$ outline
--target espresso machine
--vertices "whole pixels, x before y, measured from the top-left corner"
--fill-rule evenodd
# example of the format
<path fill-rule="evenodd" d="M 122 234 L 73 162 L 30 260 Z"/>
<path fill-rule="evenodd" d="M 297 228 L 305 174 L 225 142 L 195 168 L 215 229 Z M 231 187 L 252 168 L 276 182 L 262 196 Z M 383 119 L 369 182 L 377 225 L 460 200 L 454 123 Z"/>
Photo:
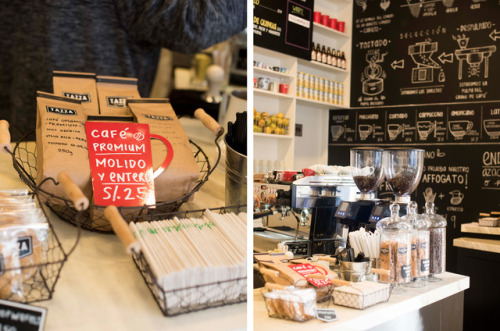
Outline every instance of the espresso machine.
<path fill-rule="evenodd" d="M 350 231 L 355 231 L 362 227 L 370 229 L 372 224 L 382 218 L 385 209 L 376 208 L 385 201 L 377 199 L 376 193 L 384 177 L 383 166 L 383 160 L 384 150 L 380 148 L 360 147 L 350 149 L 350 158 L 351 172 L 355 183 L 360 192 L 359 196 L 355 199 L 345 200 L 341 201 L 339 206 L 336 211 L 335 216 L 336 222 L 343 225 Z M 374 212 L 379 211 L 380 215 Z"/>
<path fill-rule="evenodd" d="M 334 215 L 339 204 L 342 200 L 354 199 L 357 189 L 351 176 L 323 175 L 325 176 L 309 176 L 293 181 L 289 190 L 276 190 L 276 204 L 272 208 L 276 214 L 272 216 L 266 216 L 263 227 L 254 232 L 254 246 L 263 247 L 270 243 L 271 238 L 275 239 L 272 245 L 283 244 L 298 257 L 310 256 L 316 254 L 333 254 L 338 247 L 346 247 L 348 230 L 344 225 L 335 223 Z M 290 226 L 293 222 L 294 227 Z"/>
<path fill-rule="evenodd" d="M 357 190 L 354 182 L 351 176 L 308 176 L 293 182 L 291 193 L 291 206 L 296 210 L 300 210 L 302 218 L 302 225 L 306 225 L 307 220 L 303 217 L 304 213 L 310 217 L 309 228 L 310 255 L 319 254 L 333 254 L 338 247 L 345 247 L 347 242 L 348 228 L 342 224 L 335 222 L 334 216 L 341 201 L 355 197 Z"/>
<path fill-rule="evenodd" d="M 415 149 L 399 147 L 389 148 L 384 150 L 383 162 L 383 168 L 386 180 L 390 188 L 394 194 L 394 201 L 383 200 L 373 209 L 369 219 L 370 223 L 370 229 L 374 230 L 377 222 L 383 218 L 390 216 L 390 205 L 394 202 L 398 203 L 400 207 L 399 216 L 405 216 L 407 212 L 407 207 L 411 199 L 411 195 L 417 187 L 423 172 L 423 164 L 425 151 L 422 149 Z"/>

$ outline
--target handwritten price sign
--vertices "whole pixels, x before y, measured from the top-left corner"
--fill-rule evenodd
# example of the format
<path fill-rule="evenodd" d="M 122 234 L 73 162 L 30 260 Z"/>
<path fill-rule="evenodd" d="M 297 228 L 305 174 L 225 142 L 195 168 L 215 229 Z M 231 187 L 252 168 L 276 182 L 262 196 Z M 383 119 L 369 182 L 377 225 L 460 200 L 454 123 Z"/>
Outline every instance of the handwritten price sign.
<path fill-rule="evenodd" d="M 317 287 L 321 287 L 323 286 L 330 285 L 329 281 L 325 279 L 312 278 L 308 278 L 307 275 L 323 275 L 327 274 L 326 270 L 322 268 L 324 271 L 324 273 L 320 272 L 317 268 L 319 268 L 307 263 L 303 264 L 289 265 L 290 268 L 296 272 L 303 276 L 313 285 Z"/>
<path fill-rule="evenodd" d="M 153 170 L 149 128 L 148 124 L 99 122 L 86 122 L 86 132 L 92 176 L 92 182 L 94 194 L 94 200 L 97 205 L 134 206 L 150 205 L 155 203 Z"/>

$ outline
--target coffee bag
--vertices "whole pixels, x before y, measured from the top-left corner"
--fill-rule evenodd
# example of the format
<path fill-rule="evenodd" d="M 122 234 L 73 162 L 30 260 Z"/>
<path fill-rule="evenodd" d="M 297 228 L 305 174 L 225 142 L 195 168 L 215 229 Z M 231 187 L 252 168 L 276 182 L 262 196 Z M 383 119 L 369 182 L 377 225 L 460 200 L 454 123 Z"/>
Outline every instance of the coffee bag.
<path fill-rule="evenodd" d="M 53 71 L 53 90 L 55 95 L 60 96 L 67 97 L 79 100 L 82 102 L 82 106 L 86 114 L 86 115 L 99 114 L 99 106 L 96 85 L 96 75 L 92 73 L 68 72 L 62 71 Z"/>
<path fill-rule="evenodd" d="M 126 103 L 126 99 L 135 99 L 140 98 L 140 96 L 137 85 L 139 81 L 135 78 L 115 77 L 107 76 L 97 76 L 96 81 L 97 90 L 99 102 L 100 115 L 132 115 Z"/>
<path fill-rule="evenodd" d="M 64 170 L 87 197 L 91 198 L 91 179 L 90 168 L 84 123 L 86 118 L 80 100 L 58 96 L 42 92 L 37 92 L 37 112 L 36 135 L 37 159 L 37 184 L 48 177 L 57 178 L 58 173 Z M 43 190 L 61 197 L 66 197 L 62 185 L 55 185 L 51 180 L 43 184 Z"/>
<path fill-rule="evenodd" d="M 149 124 L 151 134 L 157 134 L 167 139 L 171 144 L 173 148 L 173 158 L 168 168 L 155 178 L 155 189 L 157 202 L 170 201 L 174 200 L 192 191 L 195 187 L 200 174 L 186 133 L 182 127 L 168 99 L 129 99 L 127 102 L 138 123 L 145 123 Z M 152 143 L 153 165 L 155 169 L 162 164 L 166 157 L 167 149 L 163 143 L 154 139 Z"/>

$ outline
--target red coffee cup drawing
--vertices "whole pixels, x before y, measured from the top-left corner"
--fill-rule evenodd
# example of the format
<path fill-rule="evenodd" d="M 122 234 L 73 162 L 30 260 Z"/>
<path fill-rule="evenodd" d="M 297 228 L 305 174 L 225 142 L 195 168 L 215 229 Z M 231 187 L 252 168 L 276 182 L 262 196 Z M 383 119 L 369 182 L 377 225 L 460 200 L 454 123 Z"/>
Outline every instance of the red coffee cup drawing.
<path fill-rule="evenodd" d="M 158 177 L 161 173 L 167 169 L 173 159 L 174 153 L 174 152 L 173 148 L 171 144 L 167 139 L 162 136 L 155 134 L 150 134 L 150 138 L 159 140 L 165 144 L 167 149 L 167 154 L 165 159 L 161 165 L 153 172 L 153 178 L 154 178 Z"/>

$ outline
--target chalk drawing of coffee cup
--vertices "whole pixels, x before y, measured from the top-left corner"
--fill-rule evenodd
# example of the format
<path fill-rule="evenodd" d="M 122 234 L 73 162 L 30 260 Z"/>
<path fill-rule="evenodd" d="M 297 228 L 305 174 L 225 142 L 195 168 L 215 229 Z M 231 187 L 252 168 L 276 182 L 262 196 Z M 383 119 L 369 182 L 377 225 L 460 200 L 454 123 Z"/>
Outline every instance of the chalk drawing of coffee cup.
<path fill-rule="evenodd" d="M 459 191 L 461 190 L 454 190 L 448 193 L 451 195 L 450 203 L 453 205 L 459 205 L 462 201 L 464 197 L 464 194 Z"/>
<path fill-rule="evenodd" d="M 435 128 L 435 123 L 430 121 L 420 121 L 418 122 L 417 123 L 417 129 L 419 136 L 421 140 L 426 140 L 427 138 L 432 132 Z"/>
<path fill-rule="evenodd" d="M 332 140 L 337 140 L 341 137 L 345 130 L 345 127 L 341 125 L 332 125 L 331 128 Z"/>
<path fill-rule="evenodd" d="M 454 120 L 456 121 L 452 121 L 448 122 L 448 126 L 449 130 L 453 136 L 457 139 L 461 139 L 471 130 L 473 126 L 473 122 L 466 120 Z"/>
<path fill-rule="evenodd" d="M 438 193 L 434 193 L 432 188 L 431 187 L 427 187 L 424 192 L 423 195 L 426 202 L 434 202 L 435 198 L 437 194 Z"/>
<path fill-rule="evenodd" d="M 358 126 L 358 128 L 359 136 L 361 140 L 366 140 L 369 135 L 373 132 L 373 126 L 371 125 L 366 124 L 362 124 Z"/>
<path fill-rule="evenodd" d="M 483 124 L 485 132 L 489 135 L 491 139 L 498 139 L 500 136 L 500 119 L 491 119 L 489 120 L 484 120 Z"/>
<path fill-rule="evenodd" d="M 387 131 L 389 135 L 390 140 L 394 140 L 403 130 L 403 126 L 399 124 L 388 124 L 387 129 Z"/>

